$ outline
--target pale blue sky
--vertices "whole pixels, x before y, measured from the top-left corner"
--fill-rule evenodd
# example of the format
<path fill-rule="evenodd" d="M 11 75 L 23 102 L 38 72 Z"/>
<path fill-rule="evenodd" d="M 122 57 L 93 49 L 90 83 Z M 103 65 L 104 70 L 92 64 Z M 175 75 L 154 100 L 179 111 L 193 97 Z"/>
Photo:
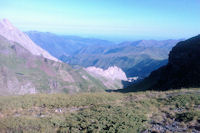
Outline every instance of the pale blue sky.
<path fill-rule="evenodd" d="M 31 30 L 55 32 L 61 34 L 67 34 L 89 36 L 107 36 L 126 39 L 130 38 L 135 39 L 156 39 L 179 38 L 185 38 L 200 34 L 200 0 L 0 0 L 0 18 L 7 18 L 17 27 L 24 31 Z"/>

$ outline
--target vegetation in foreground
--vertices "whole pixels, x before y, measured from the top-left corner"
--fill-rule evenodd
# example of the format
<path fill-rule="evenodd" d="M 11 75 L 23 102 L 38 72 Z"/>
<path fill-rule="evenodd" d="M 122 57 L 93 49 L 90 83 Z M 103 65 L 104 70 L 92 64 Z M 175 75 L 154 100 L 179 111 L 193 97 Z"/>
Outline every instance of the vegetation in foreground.
<path fill-rule="evenodd" d="M 151 91 L 132 93 L 87 93 L 70 95 L 66 94 L 42 94 L 32 95 L 0 97 L 0 132 L 67 132 L 134 132 L 188 132 L 200 132 L 200 89 L 181 89 L 183 90 L 178 90 L 162 92 Z"/>

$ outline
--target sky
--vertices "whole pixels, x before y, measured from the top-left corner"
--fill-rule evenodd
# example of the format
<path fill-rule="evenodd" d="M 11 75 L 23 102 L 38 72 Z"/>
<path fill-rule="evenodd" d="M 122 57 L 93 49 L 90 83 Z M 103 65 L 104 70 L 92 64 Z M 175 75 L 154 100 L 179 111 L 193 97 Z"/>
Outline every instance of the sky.
<path fill-rule="evenodd" d="M 92 37 L 100 37 L 118 39 L 133 39 L 131 40 L 140 39 L 161 39 L 186 38 L 200 34 L 200 0 L 0 0 L 0 19 L 6 18 L 12 22 L 15 26 L 24 31 L 34 30 L 39 31 L 51 32 L 59 34 L 78 35 Z"/>

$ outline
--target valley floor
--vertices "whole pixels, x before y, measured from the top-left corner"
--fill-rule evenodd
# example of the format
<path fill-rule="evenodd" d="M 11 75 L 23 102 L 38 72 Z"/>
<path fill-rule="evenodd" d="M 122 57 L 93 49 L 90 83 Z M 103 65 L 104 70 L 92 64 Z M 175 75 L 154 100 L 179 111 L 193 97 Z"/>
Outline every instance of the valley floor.
<path fill-rule="evenodd" d="M 182 89 L 171 91 L 161 92 L 151 91 L 132 93 L 86 93 L 70 95 L 66 94 L 42 94 L 18 96 L 4 96 L 0 97 L 0 132 L 74 132 L 132 132 L 130 133 L 141 132 L 145 133 L 152 132 L 200 132 L 200 89 Z"/>

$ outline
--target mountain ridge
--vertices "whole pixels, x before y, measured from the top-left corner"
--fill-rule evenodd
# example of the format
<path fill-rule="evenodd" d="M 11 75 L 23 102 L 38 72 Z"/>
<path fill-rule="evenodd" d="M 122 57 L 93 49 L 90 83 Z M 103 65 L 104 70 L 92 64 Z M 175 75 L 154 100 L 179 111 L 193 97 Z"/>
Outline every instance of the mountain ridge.
<path fill-rule="evenodd" d="M 151 71 L 155 70 L 157 68 L 166 64 L 163 60 L 167 59 L 168 54 L 171 49 L 175 44 L 182 39 L 172 40 L 171 39 L 159 41 L 153 40 L 143 40 L 131 42 L 125 42 L 118 44 L 113 43 L 108 41 L 104 41 L 97 39 L 93 41 L 90 39 L 84 38 L 77 40 L 77 38 L 72 37 L 68 36 L 64 36 L 53 34 L 41 32 L 25 32 L 32 40 L 58 58 L 63 61 L 71 65 L 79 65 L 86 68 L 92 66 L 104 69 L 108 69 L 109 67 L 116 66 L 120 68 L 125 72 L 128 77 L 133 77 L 138 76 L 143 78 L 149 75 Z M 147 71 L 142 72 L 143 68 Z M 140 64 L 146 64 L 144 67 Z M 48 47 L 50 45 L 54 48 Z M 54 41 L 48 41 L 53 40 Z"/>
<path fill-rule="evenodd" d="M 12 25 L 9 21 L 10 20 L 4 19 L 2 20 L 0 20 L 0 35 L 6 38 L 11 41 L 17 42 L 18 43 L 31 52 L 33 55 L 42 56 L 51 60 L 58 61 L 60 61 L 51 55 L 45 50 L 41 48 L 37 45 L 25 34 Z"/>

